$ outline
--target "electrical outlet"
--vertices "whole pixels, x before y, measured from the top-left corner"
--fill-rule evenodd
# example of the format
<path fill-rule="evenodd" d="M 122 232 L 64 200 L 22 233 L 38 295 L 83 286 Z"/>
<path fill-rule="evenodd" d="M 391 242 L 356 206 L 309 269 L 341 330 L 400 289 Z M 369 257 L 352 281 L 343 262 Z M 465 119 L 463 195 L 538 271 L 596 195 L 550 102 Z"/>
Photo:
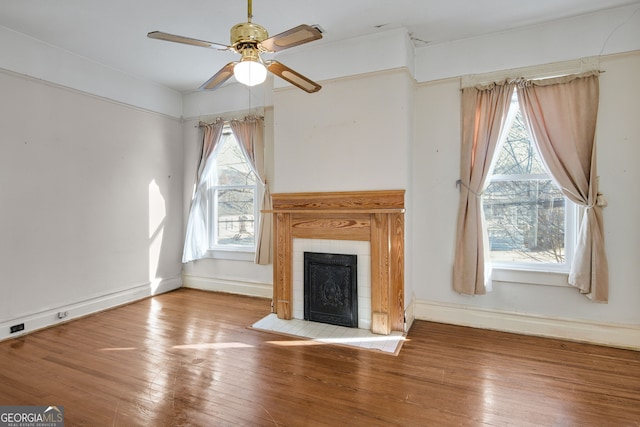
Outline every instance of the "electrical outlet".
<path fill-rule="evenodd" d="M 20 324 L 14 325 L 10 327 L 10 333 L 14 333 L 25 330 L 24 323 L 22 323 Z"/>

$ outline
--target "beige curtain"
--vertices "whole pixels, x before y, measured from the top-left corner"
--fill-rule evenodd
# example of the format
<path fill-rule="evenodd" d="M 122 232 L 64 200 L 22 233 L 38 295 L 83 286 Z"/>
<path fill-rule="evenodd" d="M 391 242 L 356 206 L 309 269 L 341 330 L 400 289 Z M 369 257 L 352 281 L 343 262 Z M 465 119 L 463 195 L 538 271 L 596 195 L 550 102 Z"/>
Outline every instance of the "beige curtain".
<path fill-rule="evenodd" d="M 265 210 L 271 210 L 271 198 L 266 178 L 264 167 L 264 128 L 263 119 L 258 117 L 247 117 L 244 121 L 234 120 L 230 121 L 230 126 L 246 157 L 249 161 L 255 173 L 262 185 L 262 202 L 261 207 Z M 272 218 L 271 214 L 265 215 L 260 213 L 258 224 L 256 228 L 256 243 L 255 264 L 268 265 L 271 260 Z"/>
<path fill-rule="evenodd" d="M 202 147 L 197 169 L 194 190 L 187 223 L 182 263 L 186 263 L 197 259 L 201 259 L 206 253 L 209 247 L 209 242 L 207 226 L 206 191 L 207 193 L 206 183 L 202 178 L 208 173 L 208 169 L 213 166 L 208 160 L 221 138 L 224 125 L 224 121 L 220 119 L 215 122 L 216 123 L 203 125 L 204 133 Z"/>
<path fill-rule="evenodd" d="M 593 301 L 604 302 L 608 301 L 608 266 L 605 252 L 602 208 L 604 203 L 598 192 L 598 181 L 596 167 L 595 132 L 599 98 L 598 72 L 592 72 L 587 74 L 535 81 L 528 81 L 521 84 L 518 90 L 518 97 L 523 114 L 544 161 L 553 177 L 565 195 L 571 200 L 585 209 L 580 225 L 577 245 L 569 277 L 569 283 L 577 288 Z"/>
<path fill-rule="evenodd" d="M 486 187 L 496 147 L 501 138 L 515 85 L 505 82 L 482 87 L 471 87 L 462 89 L 462 125 L 460 175 L 460 194 L 457 225 L 457 231 L 453 277 L 453 289 L 459 293 L 472 295 L 485 294 L 490 283 L 491 266 L 488 251 L 488 240 L 481 200 L 481 195 Z"/>

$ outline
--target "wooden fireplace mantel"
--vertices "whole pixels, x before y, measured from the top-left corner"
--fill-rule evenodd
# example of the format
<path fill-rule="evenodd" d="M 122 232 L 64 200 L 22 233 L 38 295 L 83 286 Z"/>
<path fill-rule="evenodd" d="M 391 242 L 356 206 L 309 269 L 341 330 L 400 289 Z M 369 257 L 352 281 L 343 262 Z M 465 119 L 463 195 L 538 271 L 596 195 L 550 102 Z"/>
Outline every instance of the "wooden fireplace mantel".
<path fill-rule="evenodd" d="M 294 238 L 369 241 L 371 246 L 371 331 L 380 334 L 388 334 L 392 331 L 404 331 L 404 190 L 301 193 L 272 193 L 272 210 L 263 212 L 274 214 L 274 310 L 279 319 L 292 319 L 292 250 Z"/>

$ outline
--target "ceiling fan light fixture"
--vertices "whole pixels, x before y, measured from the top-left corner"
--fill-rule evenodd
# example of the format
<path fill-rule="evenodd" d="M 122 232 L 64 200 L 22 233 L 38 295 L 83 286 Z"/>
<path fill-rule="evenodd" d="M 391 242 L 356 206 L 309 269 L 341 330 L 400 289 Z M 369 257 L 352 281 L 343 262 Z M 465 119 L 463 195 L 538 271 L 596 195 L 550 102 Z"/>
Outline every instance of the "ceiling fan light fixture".
<path fill-rule="evenodd" d="M 266 67 L 260 62 L 252 59 L 244 60 L 244 59 L 234 66 L 234 75 L 237 81 L 248 86 L 254 86 L 262 83 L 266 80 L 267 71 Z"/>
<path fill-rule="evenodd" d="M 266 80 L 267 70 L 261 59 L 258 50 L 255 46 L 249 45 L 247 46 L 241 47 L 242 60 L 234 66 L 234 75 L 237 81 L 248 86 L 254 86 L 262 83 Z"/>

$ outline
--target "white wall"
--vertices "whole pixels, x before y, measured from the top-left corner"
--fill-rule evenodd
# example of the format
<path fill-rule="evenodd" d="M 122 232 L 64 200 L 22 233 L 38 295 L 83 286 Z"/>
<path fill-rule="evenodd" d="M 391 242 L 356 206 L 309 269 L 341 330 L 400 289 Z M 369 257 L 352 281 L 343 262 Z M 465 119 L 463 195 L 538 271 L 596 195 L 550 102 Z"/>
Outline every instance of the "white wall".
<path fill-rule="evenodd" d="M 537 25 L 500 32 L 452 42 L 426 45 L 416 51 L 416 79 L 420 82 L 433 81 L 456 76 L 489 72 L 569 60 L 587 57 L 632 51 L 640 48 L 640 5 L 634 5 L 612 9 L 567 19 L 557 20 Z"/>
<path fill-rule="evenodd" d="M 0 92 L 3 100 L 0 104 L 0 198 L 2 205 L 0 212 L 0 268 L 2 285 L 0 289 L 0 339 L 9 335 L 9 326 L 25 322 L 25 332 L 58 322 L 56 312 L 66 311 L 71 318 L 181 286 L 180 248 L 182 237 L 182 166 L 181 123 L 177 120 L 8 72 L 0 72 Z"/>
<path fill-rule="evenodd" d="M 67 51 L 0 26 L 0 69 L 4 69 L 102 97 L 179 118 L 182 112 L 181 94 L 176 91 L 162 86 L 156 83 L 143 80 L 71 53 Z"/>
<path fill-rule="evenodd" d="M 345 191 L 395 189 L 406 189 L 408 184 L 406 172 L 408 148 L 412 130 L 410 126 L 411 106 L 407 101 L 410 97 L 409 87 L 406 83 L 411 78 L 404 69 L 371 74 L 357 78 L 348 78 L 325 82 L 321 91 L 311 96 L 295 88 L 277 90 L 274 95 L 274 153 L 275 157 L 273 193 L 309 191 Z"/>
<path fill-rule="evenodd" d="M 577 319 L 596 322 L 640 325 L 640 311 L 636 308 L 640 298 L 640 265 L 636 259 L 640 249 L 640 226 L 637 221 L 640 216 L 639 188 L 640 172 L 634 165 L 640 153 L 640 145 L 636 143 L 640 130 L 639 122 L 635 119 L 640 113 L 636 97 L 640 95 L 640 86 L 636 77 L 640 72 L 640 53 L 603 58 L 600 67 L 606 72 L 600 77 L 601 96 L 597 134 L 599 171 L 601 190 L 610 203 L 604 212 L 607 249 L 609 255 L 611 287 L 609 304 L 594 304 L 571 288 L 505 283 L 494 284 L 494 291 L 485 296 L 471 297 L 458 295 L 451 288 L 451 267 L 453 263 L 454 242 L 458 195 L 455 185 L 459 171 L 460 99 L 459 78 L 420 85 L 416 97 L 416 116 L 417 136 L 414 147 L 414 184 L 416 188 L 414 202 L 415 216 L 424 220 L 414 222 L 416 238 L 414 242 L 414 257 L 424 261 L 414 265 L 416 299 L 428 301 L 454 304 L 550 317 Z"/>
<path fill-rule="evenodd" d="M 320 82 L 343 77 L 354 76 L 393 69 L 404 68 L 413 74 L 414 66 L 414 47 L 407 30 L 403 28 L 385 30 L 365 36 L 323 44 L 309 44 L 303 49 L 293 49 L 283 51 L 277 55 L 277 60 L 298 71 L 312 79 Z M 274 87 L 278 88 L 291 86 L 283 80 L 276 77 Z"/>

